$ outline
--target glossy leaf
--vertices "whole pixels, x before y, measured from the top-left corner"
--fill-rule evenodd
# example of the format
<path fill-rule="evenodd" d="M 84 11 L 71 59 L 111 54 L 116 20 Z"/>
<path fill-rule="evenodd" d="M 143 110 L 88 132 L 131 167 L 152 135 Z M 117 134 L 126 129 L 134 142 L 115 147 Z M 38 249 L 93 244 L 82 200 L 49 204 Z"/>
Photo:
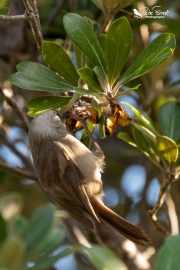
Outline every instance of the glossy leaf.
<path fill-rule="evenodd" d="M 86 57 L 79 47 L 74 44 L 73 45 L 74 51 L 76 59 L 76 63 L 78 68 L 79 69 L 83 68 L 85 65 L 85 61 L 86 63 L 85 59 Z"/>
<path fill-rule="evenodd" d="M 175 235 L 177 236 L 170 236 L 166 237 L 165 243 L 162 245 L 157 254 L 157 257 L 155 266 L 155 270 L 173 270 L 178 269 L 178 268 L 180 264 L 180 255 L 179 257 L 180 249 L 180 235 Z"/>
<path fill-rule="evenodd" d="M 38 63 L 25 61 L 17 65 L 17 69 L 18 71 L 9 78 L 9 81 L 13 84 L 21 88 L 33 90 L 43 91 L 54 92 L 63 92 L 73 90 L 73 85 L 65 80 L 59 76 L 54 72 L 45 66 Z"/>
<path fill-rule="evenodd" d="M 61 108 L 62 107 L 67 106 L 69 102 L 71 99 L 71 97 L 57 96 L 43 96 L 41 97 L 37 97 L 30 100 L 26 103 L 26 107 L 30 108 L 29 109 L 29 111 L 27 113 L 28 116 L 33 117 L 34 117 L 43 112 L 47 110 L 53 109 L 57 110 Z"/>
<path fill-rule="evenodd" d="M 134 62 L 127 70 L 122 76 L 116 86 L 116 88 L 118 88 L 122 85 L 152 70 L 157 66 L 163 61 L 172 55 L 175 47 L 175 38 L 174 34 L 168 33 L 165 34 L 161 34 L 151 42 L 140 54 Z"/>
<path fill-rule="evenodd" d="M 157 143 L 158 149 L 162 155 L 163 157 L 170 166 L 175 164 L 174 163 L 177 161 L 178 155 L 178 147 L 175 142 L 171 139 L 165 136 L 157 136 Z"/>
<path fill-rule="evenodd" d="M 69 56 L 62 46 L 54 42 L 44 41 L 42 45 L 42 50 L 43 56 L 46 62 L 50 67 L 51 68 L 66 80 L 77 86 L 79 77 L 77 72 Z"/>
<path fill-rule="evenodd" d="M 106 92 L 107 90 L 108 82 L 106 77 L 101 68 L 102 67 L 96 66 L 94 69 L 94 71 L 102 88 L 104 92 L 105 91 Z"/>
<path fill-rule="evenodd" d="M 80 69 L 79 68 L 78 73 L 87 85 L 91 88 L 95 90 L 103 91 L 100 85 L 95 73 L 92 69 L 88 67 L 85 67 Z"/>
<path fill-rule="evenodd" d="M 103 54 L 105 60 L 107 63 L 107 35 L 105 34 L 100 34 L 102 35 L 98 36 L 98 40 L 100 44 Z"/>
<path fill-rule="evenodd" d="M 44 239 L 47 233 L 50 229 L 53 221 L 54 213 L 54 206 L 53 206 L 50 204 L 48 204 L 36 210 L 33 214 L 32 218 L 30 219 L 28 228 L 23 232 L 22 236 L 26 244 L 26 251 L 27 253 L 31 251 L 34 248 Z"/>
<path fill-rule="evenodd" d="M 125 265 L 115 253 L 106 247 L 104 246 L 94 245 L 90 248 L 83 247 L 85 248 L 83 248 L 81 253 L 88 259 L 97 270 L 108 269 L 115 270 L 119 269 L 123 270 L 127 270 L 127 268 Z"/>
<path fill-rule="evenodd" d="M 167 136 L 175 141 L 178 141 L 180 138 L 180 103 L 175 101 L 170 101 L 161 106 L 159 110 L 159 120 L 162 131 L 165 136 Z"/>
<path fill-rule="evenodd" d="M 106 94 L 97 90 L 91 90 L 80 88 L 75 88 L 75 91 L 81 95 L 93 95 L 97 96 L 95 95 L 99 96 L 103 96 Z"/>
<path fill-rule="evenodd" d="M 128 21 L 125 17 L 122 17 L 112 23 L 107 34 L 107 52 L 108 72 L 108 77 L 110 85 L 112 85 L 120 74 L 121 71 L 130 52 L 132 45 L 132 33 L 130 25 Z"/>
<path fill-rule="evenodd" d="M 105 63 L 102 51 L 96 35 L 91 26 L 87 21 L 86 19 L 77 14 L 71 13 L 69 13 L 64 16 L 63 20 L 65 29 L 67 33 L 72 40 L 75 44 L 75 45 L 79 47 L 82 51 L 87 56 L 94 66 L 98 66 L 102 68 L 103 72 L 105 72 Z"/>

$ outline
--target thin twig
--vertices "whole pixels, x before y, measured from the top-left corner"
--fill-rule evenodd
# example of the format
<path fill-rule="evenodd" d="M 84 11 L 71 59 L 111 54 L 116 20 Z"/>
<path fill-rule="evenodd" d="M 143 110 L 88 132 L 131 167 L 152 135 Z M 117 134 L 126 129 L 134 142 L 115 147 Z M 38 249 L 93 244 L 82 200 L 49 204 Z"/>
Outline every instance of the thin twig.
<path fill-rule="evenodd" d="M 7 21 L 17 21 L 24 20 L 22 21 L 27 20 L 28 20 L 27 14 L 22 14 L 24 15 L 10 15 L 12 16 L 8 15 L 9 16 L 5 15 L 0 15 L 0 20 Z"/>
<path fill-rule="evenodd" d="M 13 167 L 1 161 L 0 162 L 0 168 L 2 168 L 8 170 L 17 174 L 21 176 L 23 176 L 30 179 L 37 181 L 38 180 L 37 177 L 33 174 L 23 169 L 15 167 Z"/>
<path fill-rule="evenodd" d="M 9 148 L 15 155 L 19 157 L 25 166 L 30 170 L 34 169 L 33 168 L 33 166 L 30 160 L 31 159 L 29 159 L 22 154 L 15 146 L 15 144 L 14 144 L 8 140 L 7 136 L 6 135 L 6 134 L 2 128 L 0 128 L 0 138 L 1 142 Z"/>
<path fill-rule="evenodd" d="M 179 228 L 177 215 L 174 202 L 172 199 L 171 195 L 168 189 L 166 192 L 166 199 L 167 211 L 171 227 L 171 234 L 174 235 L 178 235 L 179 233 Z"/>
<path fill-rule="evenodd" d="M 25 114 L 18 106 L 16 102 L 12 96 L 10 96 L 8 90 L 2 88 L 1 84 L 0 87 L 0 93 L 11 107 L 12 107 L 17 114 L 21 120 L 24 128 L 26 132 L 27 133 L 28 133 L 29 127 L 29 123 L 28 119 Z"/>
<path fill-rule="evenodd" d="M 172 182 L 173 178 L 173 177 L 171 174 L 170 176 L 166 178 L 162 184 L 157 201 L 154 206 L 152 210 L 149 211 L 149 215 L 157 230 L 158 230 L 167 235 L 169 233 L 164 227 L 160 225 L 157 219 L 157 214 L 163 203 L 163 200 L 167 192 L 168 187 L 171 182 Z"/>
<path fill-rule="evenodd" d="M 43 40 L 41 28 L 39 17 L 39 13 L 36 5 L 36 1 L 35 0 L 31 0 L 31 6 L 28 0 L 23 0 L 24 5 L 26 10 L 25 10 L 24 14 L 20 15 L 11 16 L 7 15 L 0 15 L 0 20 L 7 21 L 14 21 L 25 20 L 29 21 L 33 35 L 37 45 L 39 51 L 42 51 L 42 42 Z"/>

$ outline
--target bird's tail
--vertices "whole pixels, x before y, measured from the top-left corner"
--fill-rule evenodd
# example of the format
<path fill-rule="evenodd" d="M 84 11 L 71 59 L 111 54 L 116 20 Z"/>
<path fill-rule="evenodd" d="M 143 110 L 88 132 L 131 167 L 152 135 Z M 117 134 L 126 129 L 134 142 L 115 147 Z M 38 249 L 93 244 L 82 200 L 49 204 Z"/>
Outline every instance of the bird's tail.
<path fill-rule="evenodd" d="M 138 227 L 132 224 L 120 216 L 104 205 L 99 199 L 93 201 L 93 206 L 95 210 L 98 215 L 99 219 L 102 220 L 112 227 L 121 234 L 123 235 L 135 243 L 142 246 L 146 246 L 147 244 L 151 242 L 145 231 Z"/>

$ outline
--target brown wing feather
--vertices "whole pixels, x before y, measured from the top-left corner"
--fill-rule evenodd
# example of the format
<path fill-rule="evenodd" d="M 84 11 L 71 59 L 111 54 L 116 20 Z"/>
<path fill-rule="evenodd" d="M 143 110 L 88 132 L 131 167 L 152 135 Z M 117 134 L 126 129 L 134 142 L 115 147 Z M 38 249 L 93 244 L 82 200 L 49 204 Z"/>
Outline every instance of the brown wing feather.
<path fill-rule="evenodd" d="M 59 149 L 60 147 L 67 162 L 67 165 L 64 172 L 62 184 L 64 188 L 66 191 L 71 193 L 76 201 L 78 201 L 81 206 L 83 210 L 89 214 L 98 221 L 99 221 L 97 216 L 92 206 L 83 183 L 84 181 L 85 183 L 85 178 L 76 163 L 72 158 L 71 154 L 68 150 L 64 148 L 62 144 L 58 142 L 55 142 L 55 143 Z"/>

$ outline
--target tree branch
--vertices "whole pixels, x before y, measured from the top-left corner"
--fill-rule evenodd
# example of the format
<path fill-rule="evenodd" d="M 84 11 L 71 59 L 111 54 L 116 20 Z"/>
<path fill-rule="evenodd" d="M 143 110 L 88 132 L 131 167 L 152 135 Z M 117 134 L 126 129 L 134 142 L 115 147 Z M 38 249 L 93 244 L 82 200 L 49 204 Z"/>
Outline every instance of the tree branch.
<path fill-rule="evenodd" d="M 2 168 L 6 170 L 10 171 L 17 174 L 21 176 L 23 176 L 30 179 L 37 181 L 38 180 L 36 176 L 33 174 L 23 169 L 15 167 L 13 167 L 1 161 L 0 162 L 0 168 Z"/>
<path fill-rule="evenodd" d="M 18 106 L 16 102 L 7 89 L 3 89 L 2 85 L 0 83 L 0 93 L 11 107 L 12 107 L 17 114 L 21 120 L 24 128 L 26 132 L 27 133 L 28 133 L 29 127 L 29 123 L 28 119 L 25 114 Z"/>
<path fill-rule="evenodd" d="M 165 179 L 161 186 L 161 187 L 157 201 L 154 206 L 152 210 L 149 211 L 149 215 L 157 230 L 161 231 L 163 234 L 168 235 L 169 233 L 164 227 L 160 225 L 157 219 L 157 214 L 163 203 L 163 200 L 167 192 L 168 187 L 171 182 L 173 181 L 174 177 L 175 176 L 171 175 Z"/>
<path fill-rule="evenodd" d="M 36 5 L 36 1 L 32 0 L 30 1 L 26 0 L 22 0 L 24 4 L 26 10 L 25 10 L 24 14 L 20 15 L 11 16 L 7 15 L 0 15 L 0 20 L 7 21 L 13 21 L 24 20 L 29 21 L 33 35 L 37 45 L 39 51 L 41 52 L 42 50 L 42 42 L 43 40 L 41 28 L 39 17 L 39 13 Z"/>

